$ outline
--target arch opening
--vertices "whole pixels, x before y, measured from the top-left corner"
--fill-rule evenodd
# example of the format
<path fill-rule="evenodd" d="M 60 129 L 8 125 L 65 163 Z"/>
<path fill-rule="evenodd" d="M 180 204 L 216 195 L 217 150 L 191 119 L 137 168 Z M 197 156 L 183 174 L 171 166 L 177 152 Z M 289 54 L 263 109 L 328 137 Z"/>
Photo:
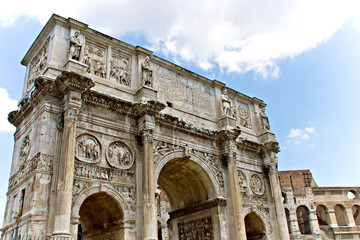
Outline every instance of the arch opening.
<path fill-rule="evenodd" d="M 360 226 L 360 207 L 359 205 L 355 205 L 352 207 L 352 211 L 354 219 L 356 226 Z"/>
<path fill-rule="evenodd" d="M 323 205 L 318 205 L 316 211 L 318 222 L 320 226 L 328 226 L 330 221 L 329 215 L 328 213 L 328 209 Z"/>
<path fill-rule="evenodd" d="M 124 214 L 120 206 L 116 200 L 111 196 L 105 193 L 101 192 L 88 196 L 82 204 L 79 211 L 80 219 L 80 231 L 78 235 L 82 238 L 80 239 L 88 240 L 103 239 L 111 236 L 117 239 L 123 239 L 123 234 L 122 221 L 124 217 Z"/>
<path fill-rule="evenodd" d="M 256 213 L 252 212 L 248 214 L 247 214 L 244 220 L 245 222 L 246 235 L 248 240 L 261 240 L 266 238 L 263 238 L 267 235 L 265 233 L 266 231 L 265 226 L 263 222 L 259 216 Z"/>
<path fill-rule="evenodd" d="M 310 218 L 309 216 L 310 212 L 308 208 L 305 206 L 299 206 L 296 211 L 297 215 L 298 223 L 300 232 L 305 235 L 307 234 L 311 234 Z"/>
<path fill-rule="evenodd" d="M 338 226 L 347 226 L 349 222 L 346 212 L 346 211 L 345 207 L 339 204 L 338 203 L 335 207 L 335 213 Z"/>

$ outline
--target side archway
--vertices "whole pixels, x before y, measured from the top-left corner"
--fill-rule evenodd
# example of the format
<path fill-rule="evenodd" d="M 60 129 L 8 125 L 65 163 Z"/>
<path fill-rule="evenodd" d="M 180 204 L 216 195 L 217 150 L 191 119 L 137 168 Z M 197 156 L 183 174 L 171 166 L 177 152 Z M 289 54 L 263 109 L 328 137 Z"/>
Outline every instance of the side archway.
<path fill-rule="evenodd" d="M 272 239 L 272 227 L 270 221 L 270 220 L 267 215 L 255 208 L 245 208 L 244 211 L 245 221 L 247 216 L 251 214 L 253 215 L 250 215 L 254 217 L 256 216 L 260 222 L 261 222 L 264 229 L 263 230 L 265 234 L 263 238 L 261 238 L 261 240 Z M 248 231 L 246 227 L 246 224 L 245 222 L 245 226 L 247 233 Z"/>
<path fill-rule="evenodd" d="M 303 234 L 311 234 L 310 216 L 310 212 L 308 208 L 306 206 L 302 205 L 303 206 L 299 206 L 296 211 L 298 221 L 299 229 L 302 235 Z"/>
<path fill-rule="evenodd" d="M 266 239 L 266 230 L 265 225 L 261 218 L 255 212 L 251 212 L 245 216 L 244 223 L 245 221 L 246 236 L 248 240 L 261 240 Z"/>

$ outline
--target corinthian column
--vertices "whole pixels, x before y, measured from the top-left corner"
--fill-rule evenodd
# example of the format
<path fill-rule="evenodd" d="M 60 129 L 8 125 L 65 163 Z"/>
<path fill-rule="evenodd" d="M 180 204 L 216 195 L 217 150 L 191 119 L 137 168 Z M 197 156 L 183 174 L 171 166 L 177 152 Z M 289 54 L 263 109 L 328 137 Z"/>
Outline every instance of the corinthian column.
<path fill-rule="evenodd" d="M 269 175 L 271 188 L 274 199 L 277 219 L 280 236 L 280 240 L 290 240 L 286 218 L 285 211 L 283 203 L 281 190 L 279 180 L 278 182 L 277 160 L 276 153 L 270 151 L 266 153 L 267 157 L 264 162 L 266 168 L 267 168 Z"/>
<path fill-rule="evenodd" d="M 143 240 L 157 240 L 157 212 L 155 194 L 155 183 L 154 170 L 153 147 L 153 137 L 151 129 L 146 129 L 142 131 L 143 149 L 143 167 L 142 184 L 143 190 L 142 194 L 143 218 Z"/>
<path fill-rule="evenodd" d="M 63 95 L 63 112 L 64 116 L 63 121 L 63 130 L 58 170 L 57 175 L 57 181 L 56 204 L 54 223 L 54 230 L 52 235 L 61 237 L 70 238 L 71 234 L 70 229 L 71 209 L 73 184 L 74 164 L 75 150 L 77 117 L 79 113 L 82 101 L 81 96 L 83 92 L 94 86 L 94 83 L 89 79 L 78 74 L 69 72 L 64 72 L 56 79 L 55 83 L 57 87 Z"/>

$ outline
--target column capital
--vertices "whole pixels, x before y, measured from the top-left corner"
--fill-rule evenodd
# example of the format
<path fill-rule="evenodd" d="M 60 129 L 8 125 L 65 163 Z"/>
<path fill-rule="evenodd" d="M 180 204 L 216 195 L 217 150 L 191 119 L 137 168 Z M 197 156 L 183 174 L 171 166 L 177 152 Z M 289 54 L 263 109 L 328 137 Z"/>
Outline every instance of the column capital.
<path fill-rule="evenodd" d="M 151 129 L 145 129 L 141 131 L 142 141 L 145 142 L 153 142 L 153 130 Z"/>

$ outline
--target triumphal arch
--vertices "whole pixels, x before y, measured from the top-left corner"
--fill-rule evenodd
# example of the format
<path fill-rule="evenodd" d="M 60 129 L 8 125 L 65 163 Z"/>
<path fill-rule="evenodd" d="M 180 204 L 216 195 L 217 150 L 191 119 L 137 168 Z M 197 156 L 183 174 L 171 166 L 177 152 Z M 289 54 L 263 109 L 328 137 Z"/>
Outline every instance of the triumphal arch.
<path fill-rule="evenodd" d="M 3 238 L 17 235 L 28 236 L 68 237 L 91 240 L 104 239 L 171 239 L 178 240 L 259 239 L 288 240 L 289 236 L 281 191 L 277 175 L 277 153 L 279 149 L 265 113 L 265 104 L 258 98 L 250 97 L 228 88 L 221 82 L 205 78 L 156 56 L 150 51 L 141 47 L 135 47 L 101 33 L 76 20 L 53 15 L 34 42 L 22 61 L 27 68 L 22 98 L 19 102 L 19 109 L 9 114 L 9 121 L 16 127 L 14 152 L 7 196 L 7 204 L 3 229 Z"/>

